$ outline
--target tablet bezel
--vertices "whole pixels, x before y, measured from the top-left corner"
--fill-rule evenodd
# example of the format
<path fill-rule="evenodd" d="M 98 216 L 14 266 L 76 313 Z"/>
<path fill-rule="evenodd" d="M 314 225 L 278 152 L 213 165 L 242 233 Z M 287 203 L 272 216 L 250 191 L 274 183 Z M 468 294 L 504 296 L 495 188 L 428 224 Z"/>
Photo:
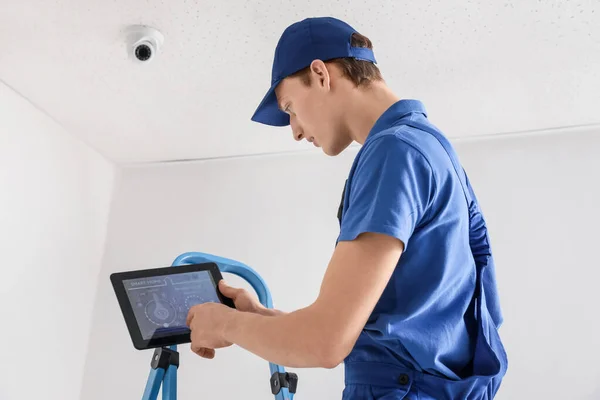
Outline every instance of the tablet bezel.
<path fill-rule="evenodd" d="M 161 347 L 183 344 L 191 342 L 190 334 L 189 330 L 185 333 L 170 336 L 146 339 L 143 338 L 135 316 L 134 312 L 123 283 L 124 280 L 155 277 L 192 272 L 207 271 L 209 272 L 214 283 L 217 294 L 222 304 L 235 309 L 233 301 L 221 293 L 218 288 L 219 281 L 223 279 L 222 275 L 216 263 L 212 262 L 205 263 L 147 269 L 131 271 L 117 272 L 111 274 L 110 279 L 118 301 L 121 311 L 134 346 L 138 350 L 143 350 Z"/>

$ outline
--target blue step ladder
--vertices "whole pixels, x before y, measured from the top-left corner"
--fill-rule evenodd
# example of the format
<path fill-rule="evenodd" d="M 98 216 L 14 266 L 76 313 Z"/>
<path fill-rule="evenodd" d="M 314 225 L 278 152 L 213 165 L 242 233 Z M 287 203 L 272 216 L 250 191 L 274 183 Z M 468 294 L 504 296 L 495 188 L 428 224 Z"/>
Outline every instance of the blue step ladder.
<path fill-rule="evenodd" d="M 177 370 L 179 366 L 179 354 L 176 346 L 156 348 L 151 361 L 151 369 L 143 395 L 142 400 L 156 400 L 162 384 L 162 400 L 177 400 Z M 272 297 L 266 284 L 257 272 L 248 266 L 240 262 L 209 254 L 197 252 L 190 252 L 182 254 L 175 259 L 172 266 L 175 267 L 183 265 L 209 263 L 216 263 L 222 273 L 230 273 L 238 276 L 247 281 L 257 293 L 260 303 L 267 308 L 273 308 Z M 297 374 L 285 372 L 284 367 L 273 363 L 269 363 L 271 377 L 270 382 L 271 391 L 274 396 L 275 400 L 293 400 L 298 380 Z"/>

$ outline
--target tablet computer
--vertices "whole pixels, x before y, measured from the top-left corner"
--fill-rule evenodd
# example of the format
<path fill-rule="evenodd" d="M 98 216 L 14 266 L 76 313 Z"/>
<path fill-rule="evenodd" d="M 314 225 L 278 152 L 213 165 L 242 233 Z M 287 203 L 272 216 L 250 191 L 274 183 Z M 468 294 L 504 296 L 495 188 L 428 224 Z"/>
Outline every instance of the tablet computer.
<path fill-rule="evenodd" d="M 163 347 L 191 342 L 189 329 L 186 324 L 186 318 L 189 310 L 193 305 L 209 302 L 221 303 L 234 308 L 232 300 L 222 295 L 218 289 L 218 282 L 223 278 L 216 263 L 207 263 L 112 273 L 110 279 L 132 341 L 135 348 L 141 350 L 159 347 Z"/>

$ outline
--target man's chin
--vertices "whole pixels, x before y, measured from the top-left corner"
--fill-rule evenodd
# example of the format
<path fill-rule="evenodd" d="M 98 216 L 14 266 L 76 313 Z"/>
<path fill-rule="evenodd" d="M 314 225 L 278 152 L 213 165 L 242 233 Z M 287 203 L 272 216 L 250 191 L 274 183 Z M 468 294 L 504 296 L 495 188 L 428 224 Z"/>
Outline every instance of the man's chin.
<path fill-rule="evenodd" d="M 337 151 L 323 147 L 322 150 L 324 154 L 331 157 L 339 155 L 341 152 L 342 151 Z"/>
<path fill-rule="evenodd" d="M 339 146 L 333 147 L 323 146 L 322 149 L 323 153 L 331 157 L 336 156 L 340 154 L 350 146 L 350 144 L 349 144 L 345 146 Z"/>

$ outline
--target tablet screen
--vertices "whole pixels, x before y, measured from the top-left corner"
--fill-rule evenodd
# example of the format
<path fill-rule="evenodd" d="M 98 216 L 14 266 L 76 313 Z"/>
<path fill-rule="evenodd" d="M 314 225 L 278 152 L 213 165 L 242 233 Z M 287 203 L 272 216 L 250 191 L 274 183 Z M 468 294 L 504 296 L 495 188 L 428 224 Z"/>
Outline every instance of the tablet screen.
<path fill-rule="evenodd" d="M 123 280 L 123 284 L 141 334 L 144 340 L 177 334 L 189 332 L 186 322 L 186 318 L 190 308 L 197 304 L 209 302 L 221 303 L 217 293 L 215 281 L 209 271 L 195 271 L 191 272 Z"/>

